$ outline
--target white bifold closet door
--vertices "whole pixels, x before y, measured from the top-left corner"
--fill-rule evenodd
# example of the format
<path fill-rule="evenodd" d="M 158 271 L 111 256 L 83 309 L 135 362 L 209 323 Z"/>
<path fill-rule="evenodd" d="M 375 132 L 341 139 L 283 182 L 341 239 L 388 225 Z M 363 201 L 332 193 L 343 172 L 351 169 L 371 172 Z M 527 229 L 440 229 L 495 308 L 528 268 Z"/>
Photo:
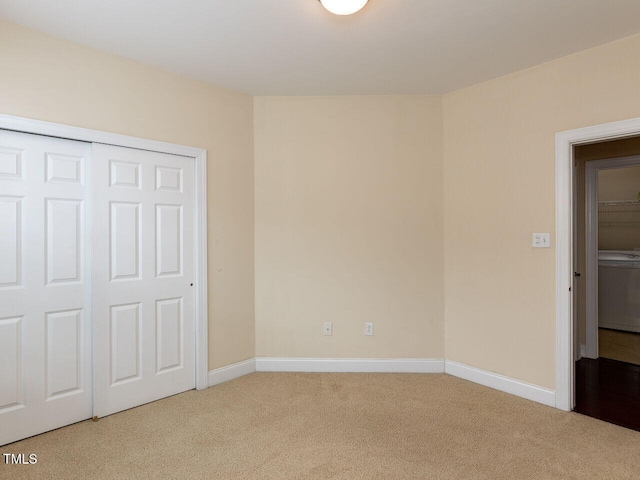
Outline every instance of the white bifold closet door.
<path fill-rule="evenodd" d="M 92 417 L 91 379 L 90 222 L 90 211 L 88 188 L 91 144 L 0 130 L 0 445 Z"/>
<path fill-rule="evenodd" d="M 195 387 L 194 292 L 194 166 L 192 158 L 105 145 L 94 144 L 92 152 L 94 208 L 93 264 L 94 415 L 100 417 L 191 389 Z"/>

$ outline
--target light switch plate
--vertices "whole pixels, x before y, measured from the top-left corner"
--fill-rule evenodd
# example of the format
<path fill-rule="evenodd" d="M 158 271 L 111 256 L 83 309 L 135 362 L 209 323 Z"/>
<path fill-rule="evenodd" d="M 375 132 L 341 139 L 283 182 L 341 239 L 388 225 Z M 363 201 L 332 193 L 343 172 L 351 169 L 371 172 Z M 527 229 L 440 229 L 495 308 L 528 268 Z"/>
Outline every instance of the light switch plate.
<path fill-rule="evenodd" d="M 532 238 L 532 246 L 535 248 L 550 248 L 550 233 L 533 233 Z"/>

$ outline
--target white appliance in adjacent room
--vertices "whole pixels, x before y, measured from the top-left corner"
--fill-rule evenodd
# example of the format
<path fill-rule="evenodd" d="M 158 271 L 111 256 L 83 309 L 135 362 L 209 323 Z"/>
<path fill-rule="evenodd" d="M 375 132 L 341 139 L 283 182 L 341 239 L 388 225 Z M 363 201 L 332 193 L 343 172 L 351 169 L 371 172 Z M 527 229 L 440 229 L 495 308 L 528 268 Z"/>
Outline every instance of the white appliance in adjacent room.
<path fill-rule="evenodd" d="M 640 251 L 600 250 L 599 255 L 598 280 L 598 323 L 599 327 L 640 333 Z"/>

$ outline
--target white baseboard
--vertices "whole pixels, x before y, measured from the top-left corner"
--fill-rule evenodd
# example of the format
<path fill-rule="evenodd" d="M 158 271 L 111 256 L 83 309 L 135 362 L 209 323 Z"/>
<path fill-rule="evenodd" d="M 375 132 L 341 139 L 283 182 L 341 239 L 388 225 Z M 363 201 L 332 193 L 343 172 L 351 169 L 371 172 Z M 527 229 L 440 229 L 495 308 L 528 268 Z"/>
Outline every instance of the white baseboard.
<path fill-rule="evenodd" d="M 209 387 L 252 373 L 256 371 L 256 359 L 252 358 L 241 362 L 209 371 L 208 376 L 208 385 Z"/>
<path fill-rule="evenodd" d="M 584 344 L 580 344 L 579 349 L 579 358 L 576 359 L 576 361 L 586 357 L 586 345 Z"/>
<path fill-rule="evenodd" d="M 255 372 L 318 372 L 371 373 L 445 373 L 491 388 L 543 404 L 548 406 L 555 407 L 555 392 L 549 389 L 455 362 L 441 359 L 366 359 L 298 358 L 258 357 L 213 370 L 208 373 L 208 385 L 212 386 Z"/>
<path fill-rule="evenodd" d="M 485 386 L 533 401 L 552 407 L 556 407 L 556 395 L 554 391 L 549 389 L 490 372 L 482 370 L 455 362 L 451 361 L 445 361 L 445 373 Z"/>
<path fill-rule="evenodd" d="M 293 358 L 260 357 L 256 359 L 256 371 L 261 372 L 347 372 L 358 373 L 362 372 L 377 373 L 444 373 L 444 360 L 440 359 L 362 359 L 358 358 L 348 359 L 314 358 Z"/>

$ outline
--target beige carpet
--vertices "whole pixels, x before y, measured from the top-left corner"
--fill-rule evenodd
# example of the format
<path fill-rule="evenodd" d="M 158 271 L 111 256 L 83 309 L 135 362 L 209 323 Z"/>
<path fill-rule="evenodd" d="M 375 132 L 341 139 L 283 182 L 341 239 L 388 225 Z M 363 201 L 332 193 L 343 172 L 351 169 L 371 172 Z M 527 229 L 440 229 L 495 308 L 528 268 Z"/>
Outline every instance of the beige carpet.
<path fill-rule="evenodd" d="M 92 422 L 87 421 L 0 448 L 0 453 L 37 453 L 37 465 L 0 466 L 1 479 L 166 479 L 457 479 L 640 479 L 640 433 L 576 414 L 563 412 L 445 375 L 387 374 L 327 374 L 255 373 L 200 392 L 192 391 Z"/>

